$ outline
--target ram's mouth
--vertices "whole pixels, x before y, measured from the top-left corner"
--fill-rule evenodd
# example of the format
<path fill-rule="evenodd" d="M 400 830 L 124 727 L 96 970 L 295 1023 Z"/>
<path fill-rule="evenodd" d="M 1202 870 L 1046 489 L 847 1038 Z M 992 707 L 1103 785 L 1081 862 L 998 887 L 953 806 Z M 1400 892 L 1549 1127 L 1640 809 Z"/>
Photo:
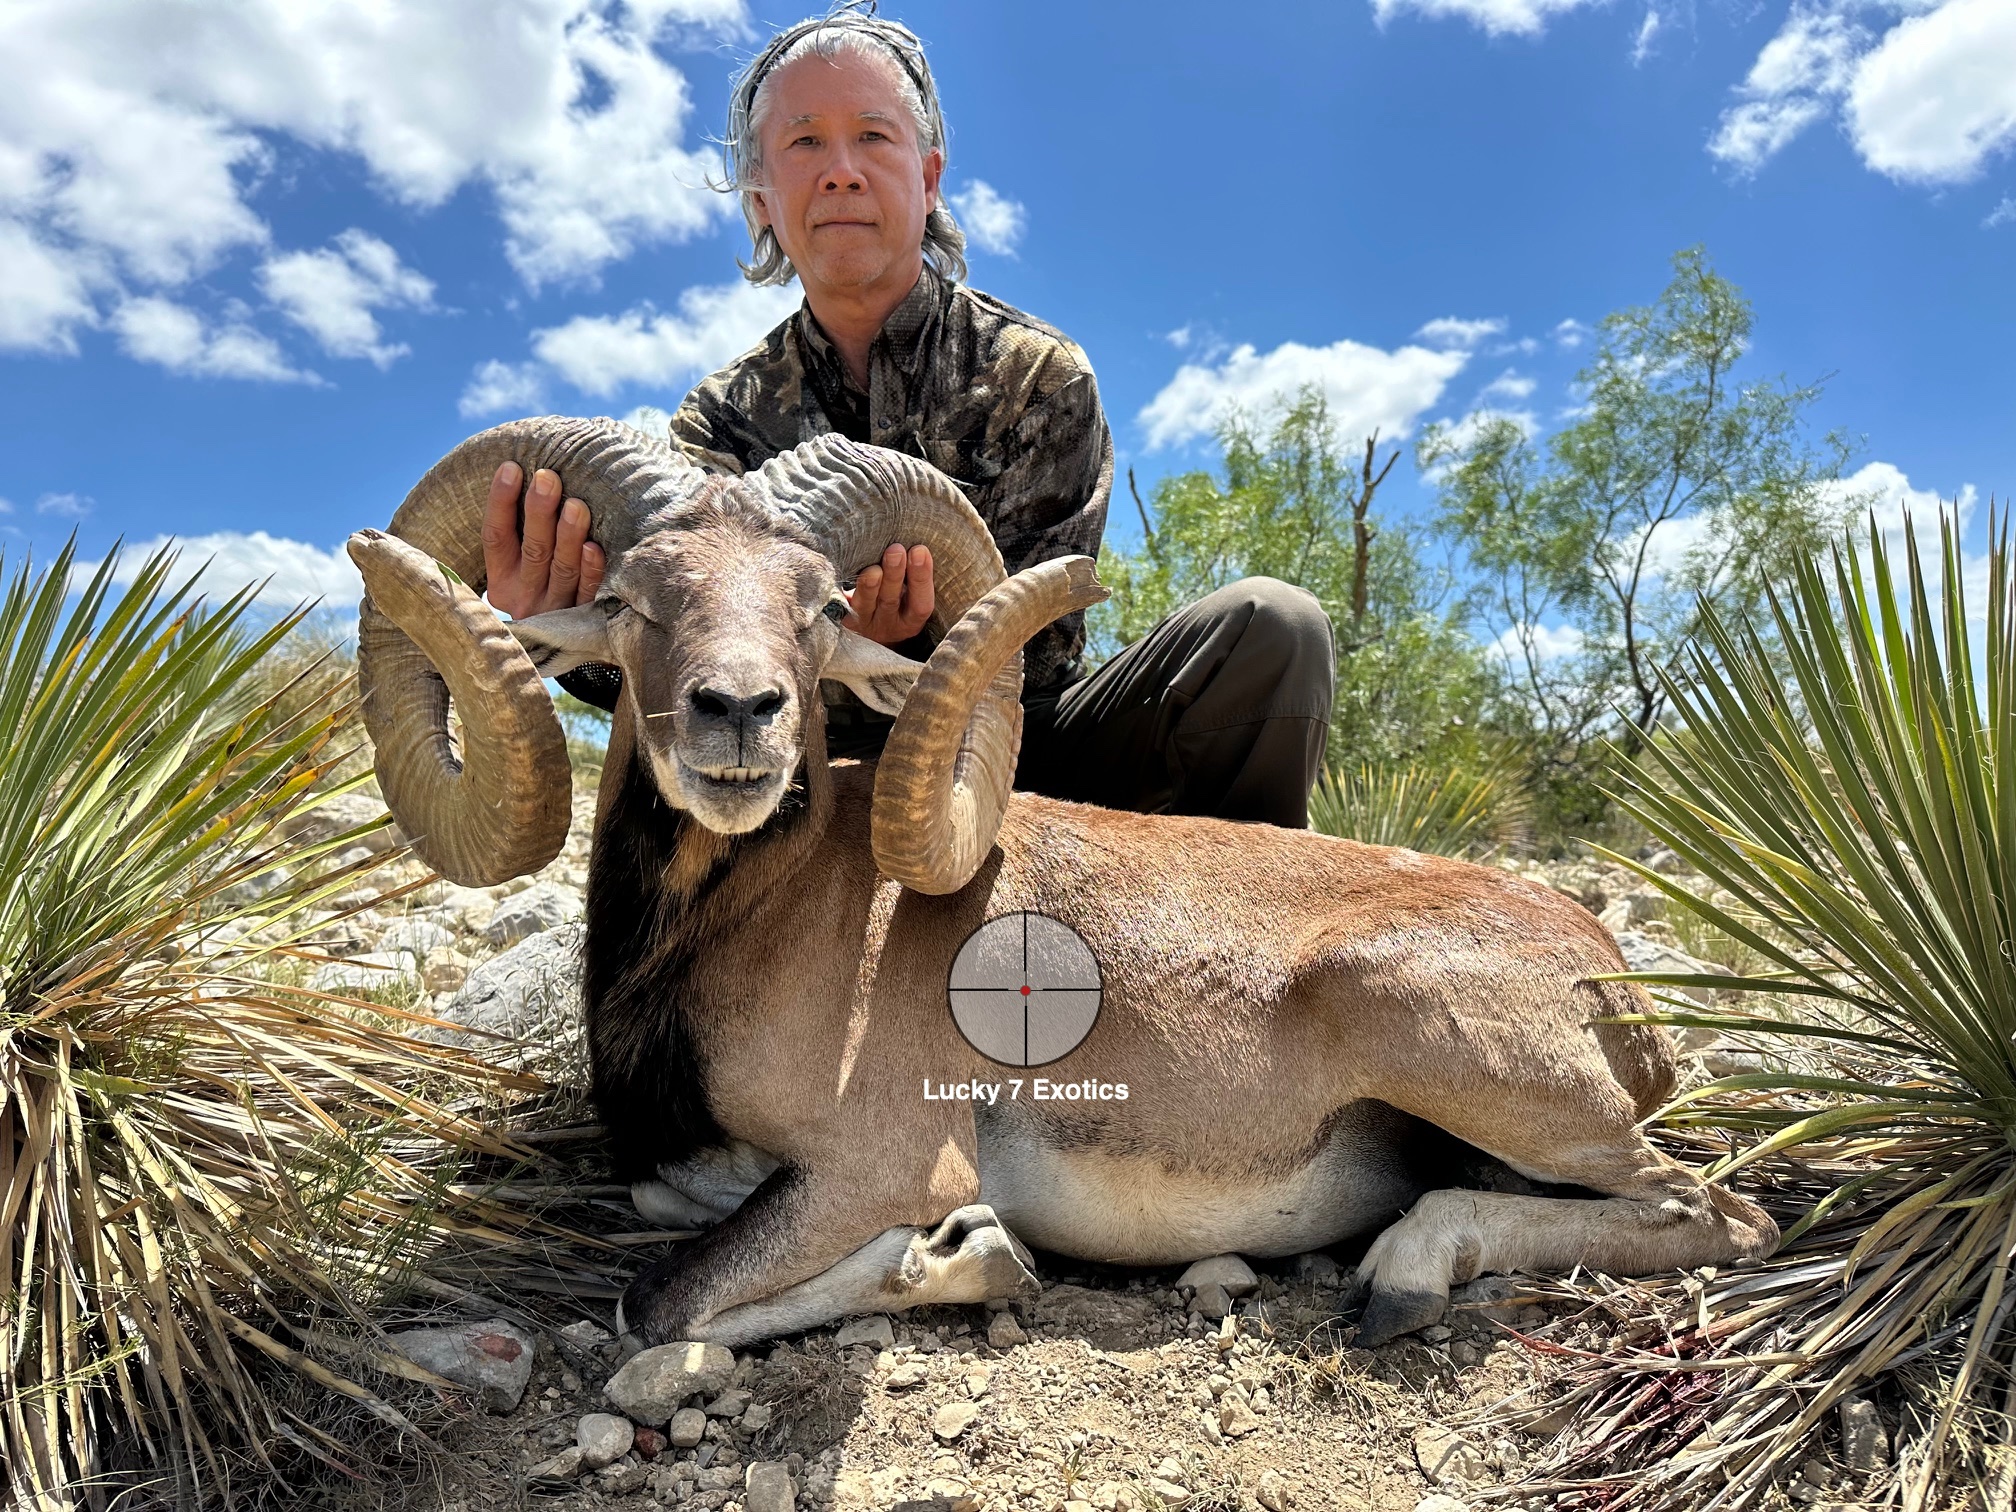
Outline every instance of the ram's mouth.
<path fill-rule="evenodd" d="M 773 769 L 742 766 L 720 765 L 699 766 L 680 759 L 686 773 L 708 790 L 724 792 L 749 792 L 769 781 L 775 774 Z"/>

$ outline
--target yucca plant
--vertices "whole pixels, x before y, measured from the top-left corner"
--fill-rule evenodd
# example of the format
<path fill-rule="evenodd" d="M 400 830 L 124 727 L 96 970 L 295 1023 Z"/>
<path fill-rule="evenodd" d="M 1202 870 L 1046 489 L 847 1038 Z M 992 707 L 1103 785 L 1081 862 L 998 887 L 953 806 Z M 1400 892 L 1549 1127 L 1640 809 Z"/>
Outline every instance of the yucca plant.
<path fill-rule="evenodd" d="M 280 822 L 316 800 L 352 743 L 344 731 L 354 693 L 348 682 L 284 683 L 241 697 L 298 616 L 254 628 L 250 588 L 212 609 L 172 582 L 173 553 L 154 554 L 119 592 L 116 553 L 80 584 L 67 546 L 43 571 L 17 566 L 0 597 L 0 1453 L 9 1505 L 53 1512 L 151 1481 L 154 1498 L 189 1506 L 232 1497 L 232 1463 L 269 1464 L 278 1445 L 325 1457 L 341 1447 L 275 1404 L 260 1382 L 289 1367 L 383 1417 L 398 1415 L 369 1390 L 314 1358 L 329 1353 L 305 1318 L 357 1321 L 430 1231 L 482 1235 L 487 1206 L 450 1211 L 439 1167 L 458 1148 L 519 1155 L 473 1116 L 502 1089 L 526 1084 L 467 1054 L 408 1037 L 411 1022 L 263 980 L 258 961 L 307 926 L 302 912 L 354 887 L 376 860 L 332 870 L 324 861 L 375 825 L 302 846 L 281 838 Z M 379 1352 L 377 1366 L 430 1382 L 427 1374 Z"/>
<path fill-rule="evenodd" d="M 1523 836 L 1528 810 L 1520 761 L 1510 752 L 1476 766 L 1441 766 L 1418 762 L 1367 763 L 1351 769 L 1329 768 L 1320 774 L 1309 801 L 1310 827 L 1333 836 L 1451 856 L 1478 854 Z"/>
<path fill-rule="evenodd" d="M 1930 584 L 1907 520 L 1901 572 L 1872 523 L 1866 558 L 1852 541 L 1799 570 L 1770 600 L 1771 633 L 1704 611 L 1705 638 L 1667 684 L 1687 739 L 1655 744 L 1631 768 L 1621 804 L 1721 890 L 1722 904 L 1614 855 L 1765 964 L 1740 977 L 1638 977 L 1670 987 L 1742 988 L 1761 1006 L 1747 1012 L 1674 1011 L 1663 1020 L 1722 1029 L 1767 1049 L 1766 1068 L 1688 1091 L 1666 1113 L 1668 1125 L 1733 1141 L 1712 1178 L 1766 1179 L 1797 1201 L 1779 1255 L 1763 1266 L 1675 1283 L 1636 1336 L 1643 1345 L 1570 1375 L 1591 1433 L 1567 1433 L 1541 1474 L 1609 1506 L 1749 1506 L 1786 1481 L 1845 1396 L 1880 1383 L 1906 1408 L 1895 1479 L 1860 1488 L 1914 1509 L 1949 1503 L 1976 1480 L 2002 1508 L 2016 1479 L 2016 1340 L 2011 1262 L 2016 1256 L 2016 613 L 2006 523 L 1990 528 L 1984 657 L 1976 661 L 1957 523 L 1942 514 L 1937 581 Z"/>

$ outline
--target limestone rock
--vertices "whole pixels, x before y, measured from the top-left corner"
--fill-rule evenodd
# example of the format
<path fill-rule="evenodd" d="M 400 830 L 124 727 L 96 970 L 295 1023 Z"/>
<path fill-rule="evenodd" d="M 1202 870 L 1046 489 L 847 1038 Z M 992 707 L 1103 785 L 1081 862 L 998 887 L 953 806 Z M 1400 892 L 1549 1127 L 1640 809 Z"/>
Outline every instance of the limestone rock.
<path fill-rule="evenodd" d="M 1724 968 L 1698 960 L 1639 931 L 1627 929 L 1617 933 L 1616 939 L 1629 971 L 1705 975 L 1730 975 Z M 1714 1006 L 1715 994 L 1713 989 L 1700 987 L 1675 990 L 1705 1006 Z"/>
<path fill-rule="evenodd" d="M 534 1355 L 533 1341 L 511 1323 L 495 1319 L 443 1327 L 409 1330 L 389 1335 L 389 1343 L 408 1359 L 442 1377 L 474 1390 L 484 1408 L 502 1414 L 516 1408 L 530 1379 Z"/>
<path fill-rule="evenodd" d="M 703 1411 L 695 1408 L 681 1408 L 671 1416 L 667 1430 L 667 1438 L 674 1447 L 682 1449 L 696 1447 L 704 1437 L 707 1419 Z"/>
<path fill-rule="evenodd" d="M 1174 1283 L 1179 1287 L 1197 1289 L 1215 1282 L 1231 1297 L 1245 1296 L 1259 1287 L 1258 1278 L 1247 1263 L 1237 1254 L 1225 1254 L 1193 1262 Z"/>
<path fill-rule="evenodd" d="M 583 1468 L 590 1471 L 599 1470 L 621 1458 L 631 1450 L 634 1436 L 633 1426 L 627 1418 L 607 1413 L 592 1413 L 582 1417 L 576 1425 L 576 1443 L 581 1452 Z"/>
<path fill-rule="evenodd" d="M 336 994 L 393 987 L 417 975 L 417 964 L 411 956 L 402 952 L 375 951 L 352 956 L 344 960 L 329 962 L 319 966 L 309 979 L 309 990 Z"/>
<path fill-rule="evenodd" d="M 839 1329 L 834 1340 L 836 1349 L 843 1349 L 856 1344 L 869 1344 L 881 1350 L 893 1347 L 894 1333 L 891 1321 L 886 1315 L 876 1314 L 850 1320 Z"/>
<path fill-rule="evenodd" d="M 1889 1439 L 1874 1404 L 1862 1396 L 1846 1396 L 1838 1403 L 1843 1458 L 1851 1470 L 1861 1475 L 1883 1469 L 1890 1461 Z"/>
<path fill-rule="evenodd" d="M 731 1350 L 715 1343 L 678 1342 L 639 1351 L 610 1380 L 605 1390 L 609 1400 L 635 1422 L 654 1427 L 665 1423 L 689 1398 L 703 1394 L 713 1398 L 732 1378 L 736 1364 Z"/>
<path fill-rule="evenodd" d="M 1487 1480 L 1489 1471 L 1483 1457 L 1477 1449 L 1451 1430 L 1438 1424 L 1426 1424 L 1415 1431 L 1414 1446 L 1417 1464 L 1433 1485 L 1465 1487 Z"/>
<path fill-rule="evenodd" d="M 989 1345 L 998 1350 L 1005 1350 L 1028 1342 L 1028 1335 L 1010 1311 L 996 1312 L 989 1319 L 987 1335 Z"/>
<path fill-rule="evenodd" d="M 783 1463 L 761 1462 L 749 1465 L 745 1478 L 744 1512 L 793 1512 L 796 1492 L 787 1467 Z"/>
<path fill-rule="evenodd" d="M 552 1079 L 580 1087 L 587 1084 L 582 978 L 583 925 L 570 924 L 535 935 L 476 968 L 437 1017 L 480 1034 L 463 1035 L 452 1029 L 427 1031 L 427 1036 L 483 1046 L 486 1054 L 509 1060 L 495 1040 L 482 1037 L 493 1033 L 518 1042 L 517 1053 Z"/>
<path fill-rule="evenodd" d="M 1255 1494 L 1262 1506 L 1270 1512 L 1286 1512 L 1292 1499 L 1285 1482 L 1277 1470 L 1269 1469 L 1262 1472 L 1257 1484 Z"/>
<path fill-rule="evenodd" d="M 497 905 L 483 931 L 486 938 L 496 945 L 509 946 L 535 935 L 579 919 L 584 911 L 581 896 L 575 890 L 550 883 L 538 883 L 505 899 Z"/>
<path fill-rule="evenodd" d="M 941 1406 L 932 1416 L 931 1425 L 933 1434 L 942 1441 L 949 1442 L 955 1440 L 968 1428 L 978 1415 L 979 1407 L 971 1401 L 953 1401 Z"/>

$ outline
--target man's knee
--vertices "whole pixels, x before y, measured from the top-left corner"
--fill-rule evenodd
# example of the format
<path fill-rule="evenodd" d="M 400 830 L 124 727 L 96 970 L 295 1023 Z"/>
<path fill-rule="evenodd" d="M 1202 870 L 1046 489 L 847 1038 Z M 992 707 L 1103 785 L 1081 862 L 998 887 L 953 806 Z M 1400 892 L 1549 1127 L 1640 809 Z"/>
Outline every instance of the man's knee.
<path fill-rule="evenodd" d="M 1215 616 L 1243 616 L 1247 622 L 1243 638 L 1250 648 L 1278 658 L 1285 664 L 1299 664 L 1313 675 L 1320 667 L 1326 676 L 1334 678 L 1334 640 L 1332 623 L 1318 598 L 1306 589 L 1270 576 L 1258 575 L 1241 578 L 1218 589 L 1198 601 L 1198 610 Z"/>

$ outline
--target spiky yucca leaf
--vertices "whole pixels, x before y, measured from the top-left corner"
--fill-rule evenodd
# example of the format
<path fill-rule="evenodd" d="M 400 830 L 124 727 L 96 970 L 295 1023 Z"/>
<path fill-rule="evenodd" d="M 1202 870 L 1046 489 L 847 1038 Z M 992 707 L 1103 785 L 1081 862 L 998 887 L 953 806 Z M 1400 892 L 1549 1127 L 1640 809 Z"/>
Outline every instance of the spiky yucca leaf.
<path fill-rule="evenodd" d="M 444 1230 L 482 1237 L 494 1206 L 446 1201 L 437 1166 L 455 1148 L 520 1155 L 476 1121 L 485 1098 L 529 1082 L 404 1032 L 418 1022 L 388 1010 L 367 1017 L 311 992 L 281 990 L 247 969 L 311 905 L 354 886 L 369 862 L 331 869 L 324 860 L 374 825 L 303 846 L 282 839 L 280 823 L 310 801 L 344 755 L 349 686 L 279 687 L 248 701 L 238 690 L 297 619 L 249 630 L 250 589 L 212 611 L 170 582 L 174 555 L 159 552 L 115 595 L 115 555 L 78 589 L 68 547 L 42 572 L 18 567 L 0 598 L 0 1453 L 10 1505 L 39 1510 L 105 1501 L 113 1471 L 136 1473 L 185 1506 L 231 1497 L 230 1463 L 286 1440 L 318 1456 L 336 1447 L 269 1401 L 247 1360 L 264 1355 L 386 1416 L 389 1406 L 286 1341 L 304 1308 L 357 1318 L 421 1237 Z M 379 1365 L 412 1378 L 416 1368 L 379 1356 Z"/>
<path fill-rule="evenodd" d="M 1940 1381 L 1934 1404 L 1908 1429 L 1900 1480 L 1907 1510 L 1941 1503 L 1969 1476 L 2016 1472 L 2016 1420 L 2009 1417 L 2016 1235 L 2016 620 L 2006 528 L 1991 531 L 1984 663 L 1973 654 L 1957 524 L 1943 514 L 1937 584 L 1929 584 L 1907 521 L 1902 578 L 1873 528 L 1866 558 L 1849 542 L 1826 565 L 1808 562 L 1771 602 L 1779 662 L 1755 628 L 1705 612 L 1705 640 L 1668 687 L 1687 739 L 1653 745 L 1629 772 L 1624 807 L 1714 884 L 1711 897 L 1613 855 L 1766 963 L 1746 977 L 1638 976 L 1669 987 L 1710 986 L 1768 995 L 1779 1011 L 1666 1013 L 1664 1021 L 1719 1028 L 1777 1048 L 1766 1069 L 1687 1092 L 1666 1115 L 1681 1127 L 1736 1131 L 1743 1148 L 1722 1160 L 1718 1176 L 1789 1154 L 1808 1209 L 1765 1268 L 1711 1278 L 1680 1315 L 1693 1321 L 1649 1356 L 1597 1366 L 1587 1410 L 1608 1426 L 1604 1445 L 1570 1443 L 1545 1473 L 1602 1486 L 1606 1505 L 1748 1506 L 1779 1484 L 1843 1397 L 1910 1365 Z M 1663 1397 L 1658 1370 L 1683 1356 L 1690 1363 Z"/>
<path fill-rule="evenodd" d="M 1518 761 L 1509 754 L 1475 769 L 1440 767 L 1405 762 L 1325 770 L 1319 777 L 1309 803 L 1311 828 L 1333 836 L 1451 856 L 1473 855 L 1523 834 L 1529 808 Z"/>

